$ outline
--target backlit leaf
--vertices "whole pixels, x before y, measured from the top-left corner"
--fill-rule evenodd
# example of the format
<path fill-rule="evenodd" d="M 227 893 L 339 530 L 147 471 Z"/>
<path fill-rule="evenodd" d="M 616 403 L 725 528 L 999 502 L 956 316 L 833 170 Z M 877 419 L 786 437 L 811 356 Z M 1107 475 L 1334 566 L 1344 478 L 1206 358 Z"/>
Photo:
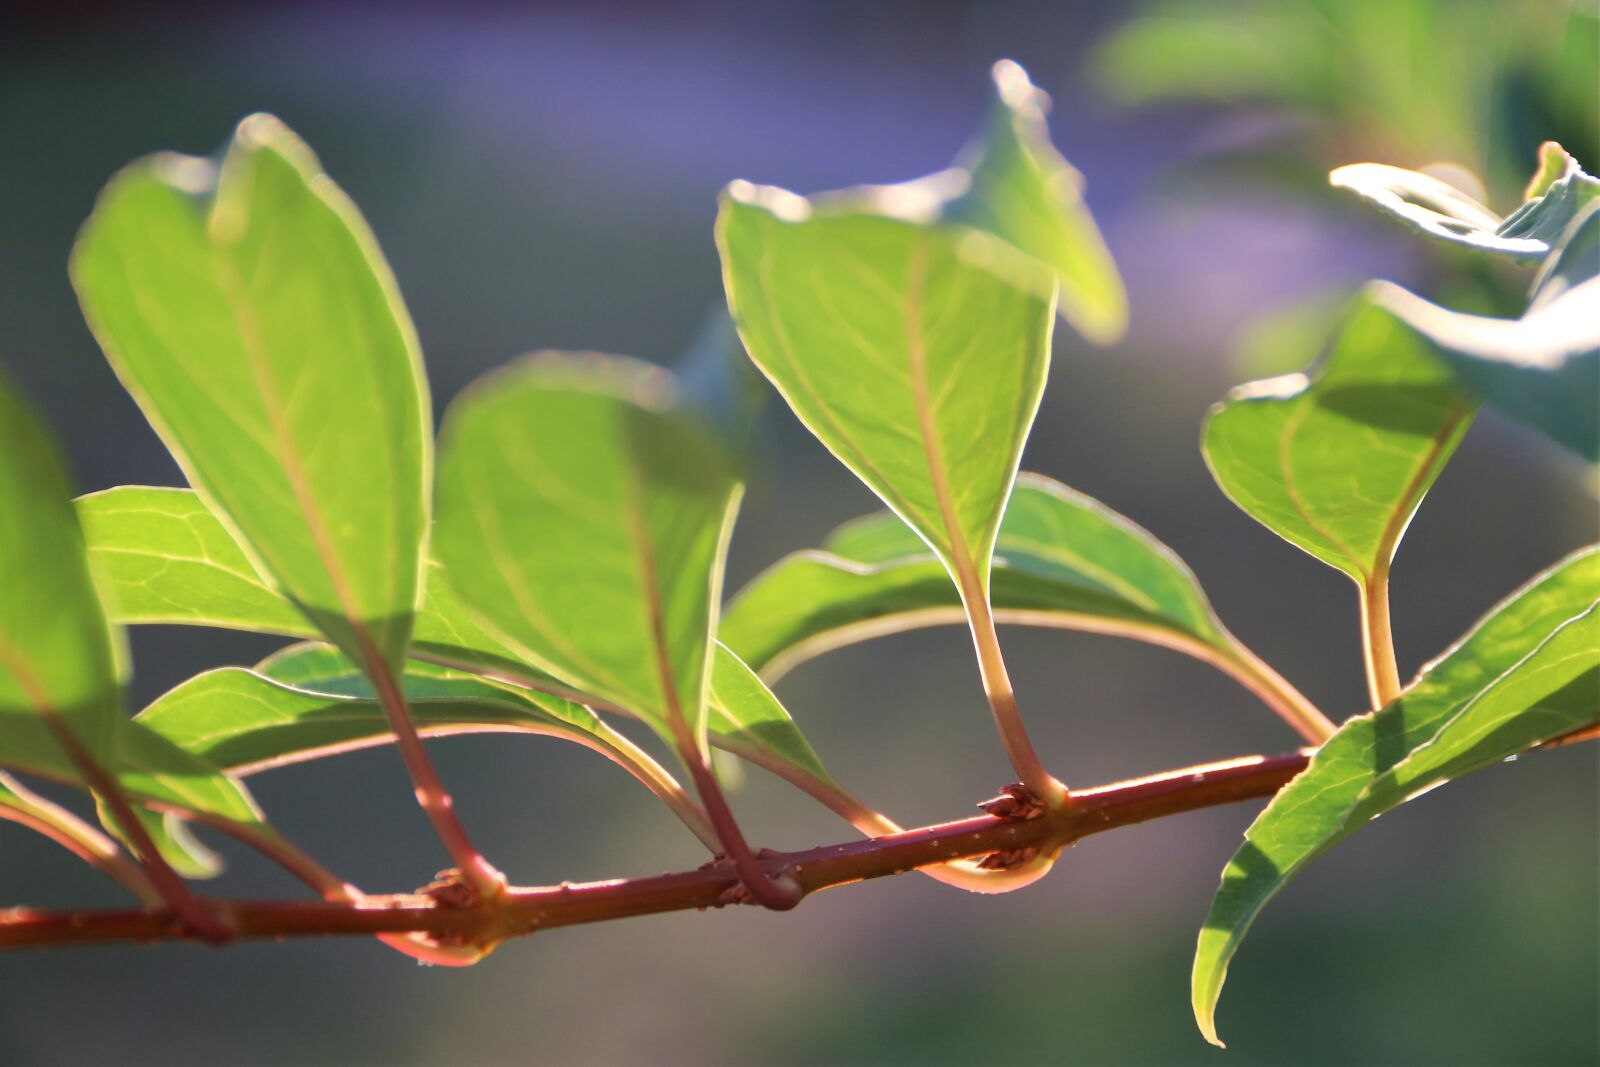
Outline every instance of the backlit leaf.
<path fill-rule="evenodd" d="M 549 353 L 497 373 L 454 402 L 442 436 L 436 549 L 446 578 L 470 611 L 521 657 L 586 692 L 642 717 L 679 748 L 703 732 L 712 640 L 726 547 L 740 488 L 717 441 L 678 409 L 667 375 L 645 364 L 610 357 Z"/>
<path fill-rule="evenodd" d="M 1446 360 L 1465 384 L 1501 413 L 1538 430 L 1592 462 L 1600 461 L 1600 314 L 1600 206 L 1595 204 L 1576 222 L 1561 250 L 1540 274 L 1528 310 L 1518 319 L 1499 319 L 1461 313 L 1438 306 L 1389 282 L 1375 283 L 1376 300 L 1427 341 Z"/>
<path fill-rule="evenodd" d="M 1032 84 L 1022 66 L 1004 59 L 993 68 L 994 92 L 987 129 L 963 154 L 948 178 L 952 191 L 965 188 L 941 206 L 940 218 L 971 227 L 988 240 L 967 241 L 967 253 L 976 261 L 988 265 L 1020 284 L 1036 284 L 1037 274 L 1026 264 L 1007 264 L 1017 254 L 1045 265 L 1058 289 L 1058 312 L 1090 341 L 1104 345 L 1120 338 L 1127 326 L 1126 298 L 1117 269 L 1083 200 L 1083 176 L 1064 159 L 1051 142 L 1045 119 L 1051 99 Z"/>
<path fill-rule="evenodd" d="M 241 123 L 221 162 L 165 153 L 134 164 L 115 178 L 102 195 L 73 252 L 72 276 L 87 318 L 113 367 L 206 502 L 221 517 L 256 569 L 334 641 L 362 662 L 376 654 L 396 663 L 404 654 L 418 600 L 431 440 L 427 394 L 415 335 L 375 241 L 352 204 L 322 172 L 311 151 L 276 119 L 258 114 Z"/>
<path fill-rule="evenodd" d="M 1296 374 L 1240 386 L 1209 414 L 1202 437 L 1204 456 L 1222 490 L 1242 509 L 1278 535 L 1365 585 L 1386 571 L 1408 522 L 1470 423 L 1476 405 L 1426 345 L 1376 301 L 1370 290 L 1357 302 L 1325 362 L 1311 376 Z"/>
<path fill-rule="evenodd" d="M 1043 387 L 1048 363 L 1051 303 L 966 262 L 949 233 L 897 218 L 808 201 L 785 191 L 737 183 L 725 194 L 717 228 L 728 298 L 747 350 L 810 430 L 933 547 L 968 600 L 987 595 L 989 564 L 1001 518 Z"/>
<path fill-rule="evenodd" d="M 1537 263 L 1558 247 L 1564 233 L 1588 205 L 1600 198 L 1600 181 L 1584 172 L 1558 145 L 1548 144 L 1541 154 L 1540 167 L 1528 188 L 1529 199 L 1505 218 L 1445 182 L 1421 173 L 1376 163 L 1359 163 L 1338 168 L 1329 175 L 1332 186 L 1352 192 L 1418 232 L 1456 244 L 1504 256 L 1520 262 Z"/>
<path fill-rule="evenodd" d="M 246 558 L 191 490 L 129 486 L 88 495 L 77 501 L 94 570 L 113 593 L 115 620 L 126 625 L 163 623 L 245 630 L 301 638 L 316 636 L 308 621 L 250 571 Z M 816 774 L 821 767 L 808 743 L 772 695 L 738 680 L 747 669 L 719 645 L 713 667 L 708 723 L 713 743 L 759 758 L 767 766 L 789 761 L 802 774 Z M 433 563 L 424 606 L 418 613 L 411 655 L 417 658 L 536 685 L 545 675 L 470 620 Z M 310 662 L 308 652 L 273 662 L 272 676 L 291 685 L 306 685 L 305 678 L 280 675 L 289 663 Z M 368 683 L 352 676 L 339 693 L 369 693 Z M 326 663 L 315 666 L 318 688 L 329 683 Z M 401 682 L 414 686 L 418 671 L 413 664 Z M 335 657 L 347 671 L 354 669 L 347 659 Z"/>
<path fill-rule="evenodd" d="M 1270 899 L 1313 858 L 1372 819 L 1432 787 L 1600 720 L 1600 550 L 1592 547 L 1568 557 L 1502 602 L 1456 645 L 1426 667 L 1396 701 L 1380 711 L 1351 718 L 1316 754 L 1307 770 L 1283 789 L 1246 832 L 1246 843 L 1229 864 L 1199 940 L 1193 975 L 1193 1005 L 1201 1030 L 1215 1043 L 1214 1011 L 1230 961 L 1255 918 Z"/>
<path fill-rule="evenodd" d="M 1124 635 L 1174 648 L 1222 668 L 1294 720 L 1317 716 L 1302 696 L 1245 648 L 1219 622 L 1192 572 L 1170 549 L 1140 527 L 1096 501 L 1041 475 L 1021 474 L 998 536 L 991 595 L 997 621 Z M 879 513 L 850 523 L 831 534 L 822 551 L 797 552 L 767 569 L 733 600 L 723 618 L 719 637 L 771 680 L 815 655 L 859 640 L 920 627 L 964 622 L 959 596 L 925 544 L 893 515 Z"/>
<path fill-rule="evenodd" d="M 26 745 L 63 768 L 66 780 L 77 781 L 65 754 L 45 726 L 46 717 L 70 732 L 91 756 L 107 764 L 115 759 L 118 723 L 123 720 L 113 635 L 90 575 L 82 533 L 72 506 L 62 463 L 49 433 L 5 380 L 0 378 L 0 746 Z"/>

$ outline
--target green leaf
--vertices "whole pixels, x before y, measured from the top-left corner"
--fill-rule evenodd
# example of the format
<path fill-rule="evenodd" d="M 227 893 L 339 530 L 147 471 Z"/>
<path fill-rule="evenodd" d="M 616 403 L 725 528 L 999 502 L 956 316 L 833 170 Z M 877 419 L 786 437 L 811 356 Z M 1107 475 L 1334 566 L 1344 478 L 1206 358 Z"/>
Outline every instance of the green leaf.
<path fill-rule="evenodd" d="M 1540 195 L 1527 201 L 1503 221 L 1497 232 L 1503 239 L 1531 239 L 1543 242 L 1555 249 L 1575 219 L 1600 198 L 1600 181 L 1584 172 L 1570 156 L 1566 156 L 1567 169 L 1561 176 L 1548 183 Z M 1542 181 L 1543 166 L 1534 181 Z"/>
<path fill-rule="evenodd" d="M 1525 235 L 1502 235 L 1499 231 L 1505 220 L 1474 198 L 1440 179 L 1407 169 L 1376 163 L 1359 163 L 1339 167 L 1329 174 L 1331 186 L 1349 191 L 1412 230 L 1446 242 L 1504 256 L 1519 262 L 1536 263 L 1551 251 L 1548 241 Z"/>
<path fill-rule="evenodd" d="M 713 663 L 709 695 L 707 727 L 718 746 L 786 776 L 787 768 L 797 768 L 810 780 L 836 790 L 840 788 L 780 702 L 756 673 L 735 654 L 719 643 Z"/>
<path fill-rule="evenodd" d="M 126 793 L 137 801 L 154 804 L 161 809 L 205 815 L 252 826 L 261 824 L 260 812 L 244 789 L 209 763 L 143 728 L 137 721 L 122 719 L 115 728 L 115 762 L 107 765 Z M 47 729 L 37 720 L 8 715 L 0 717 L 0 766 L 81 787 L 83 783 L 74 765 L 55 745 Z"/>
<path fill-rule="evenodd" d="M 678 748 L 703 734 L 710 657 L 726 547 L 740 490 L 722 450 L 708 432 L 679 412 L 668 375 L 654 367 L 613 357 L 548 353 L 490 377 L 454 402 L 442 436 L 437 547 L 445 578 L 477 617 L 523 659 L 606 701 L 642 717 Z"/>
<path fill-rule="evenodd" d="M 197 753 L 240 776 L 392 742 L 393 732 L 365 674 L 343 654 L 328 646 L 306 643 L 279 652 L 252 670 L 225 668 L 204 673 L 168 692 L 140 713 L 136 721 L 189 752 Z M 490 732 L 539 734 L 576 742 L 616 763 L 662 799 L 715 852 L 715 834 L 675 780 L 643 751 L 578 704 L 543 694 L 515 690 L 447 669 L 412 663 L 400 678 L 418 733 L 425 737 Z"/>
<path fill-rule="evenodd" d="M 1439 784 L 1600 720 L 1600 612 L 1595 595 L 1600 586 L 1600 550 L 1592 546 L 1552 567 L 1497 606 L 1451 649 L 1426 667 L 1396 701 L 1378 712 L 1353 717 L 1317 752 L 1306 771 L 1283 789 L 1246 832 L 1246 842 L 1228 866 L 1199 940 L 1193 975 L 1193 1007 L 1202 1032 L 1215 1044 L 1214 1011 L 1230 961 L 1254 919 L 1272 897 L 1316 856 L 1372 819 Z"/>
<path fill-rule="evenodd" d="M 1429 175 L 1381 164 L 1363 163 L 1339 167 L 1330 174 L 1331 185 L 1350 191 L 1416 231 L 1435 238 L 1528 263 L 1540 262 L 1559 245 L 1562 235 L 1587 206 L 1600 197 L 1600 181 L 1586 173 L 1557 145 L 1549 145 L 1559 157 L 1543 148 L 1540 168 L 1529 188 L 1530 198 L 1504 220 L 1463 192 Z M 1557 176 L 1549 175 L 1555 165 L 1563 168 Z"/>
<path fill-rule="evenodd" d="M 1524 201 L 1530 201 L 1543 196 L 1556 181 L 1582 169 L 1577 161 L 1558 142 L 1546 141 L 1540 145 L 1538 166 L 1524 191 Z"/>
<path fill-rule="evenodd" d="M 1407 524 L 1471 421 L 1475 405 L 1423 342 L 1379 305 L 1370 290 L 1358 300 L 1324 364 L 1310 377 L 1298 374 L 1248 384 L 1235 390 L 1208 415 L 1201 438 L 1205 458 L 1220 487 L 1239 507 L 1280 536 L 1365 586 L 1385 574 Z"/>
<path fill-rule="evenodd" d="M 301 638 L 316 636 L 306 619 L 259 579 L 219 523 L 190 490 L 143 487 L 120 487 L 77 500 L 94 569 L 113 594 L 116 621 L 129 625 L 162 623 L 238 629 Z M 769 693 L 738 681 L 744 665 L 719 645 L 714 663 L 708 728 L 719 747 L 734 748 L 772 768 L 787 760 L 804 775 L 817 775 L 821 766 L 793 721 Z M 412 656 L 474 672 L 486 672 L 533 686 L 547 677 L 471 621 L 434 564 L 425 603 L 417 616 Z M 274 679 L 305 687 L 306 678 L 281 675 L 289 663 L 312 662 L 308 654 L 271 661 Z M 371 693 L 365 680 L 357 677 L 346 680 L 342 693 Z M 413 661 L 401 683 L 414 686 L 420 668 Z M 318 665 L 314 676 L 322 689 L 328 684 L 325 665 Z M 354 669 L 346 658 L 335 657 L 347 672 Z M 818 780 L 832 782 L 823 771 Z"/>
<path fill-rule="evenodd" d="M 747 350 L 806 426 L 931 546 L 970 603 L 987 595 L 990 557 L 1022 449 L 1041 396 L 1047 370 L 1052 316 L 1049 301 L 968 264 L 950 233 L 899 219 L 805 200 L 788 192 L 736 183 L 724 195 L 717 230 L 729 303 Z"/>
<path fill-rule="evenodd" d="M 165 694 L 142 711 L 136 720 L 185 750 L 201 756 L 234 773 L 245 775 L 393 741 L 390 725 L 359 671 L 341 655 L 334 670 L 310 678 L 302 661 L 287 667 L 265 664 L 266 671 L 303 679 L 299 687 L 244 668 L 221 668 L 197 675 Z M 425 736 L 475 732 L 528 731 L 577 740 L 597 749 L 596 722 L 586 709 L 550 698 L 522 697 L 470 677 L 418 673 L 414 667 L 403 677 L 418 731 Z M 543 706 L 543 699 L 560 706 L 558 711 Z M 348 688 L 359 696 L 329 691 Z M 324 648 L 312 647 L 320 658 Z"/>
<path fill-rule="evenodd" d="M 1541 272 L 1528 309 L 1519 319 L 1495 319 L 1445 309 L 1390 283 L 1375 283 L 1375 299 L 1429 343 L 1469 388 L 1502 413 L 1541 432 L 1590 461 L 1600 461 L 1600 356 L 1600 243 L 1600 206 L 1597 202 L 1574 225 L 1562 248 Z"/>
<path fill-rule="evenodd" d="M 126 625 L 149 624 L 199 625 L 310 638 L 319 634 L 309 620 L 255 572 L 244 553 L 193 491 L 175 488 L 124 486 L 84 496 L 76 501 L 94 571 L 110 592 L 116 621 Z M 412 652 L 466 667 L 538 674 L 471 620 L 432 563 L 424 607 L 416 613 Z"/>
<path fill-rule="evenodd" d="M 51 436 L 5 379 L 0 378 L 0 591 L 0 747 L 25 734 L 41 756 L 69 769 L 66 780 L 77 782 L 77 775 L 45 725 L 46 717 L 72 734 L 93 758 L 109 764 L 115 757 L 118 724 L 123 720 L 114 639 L 88 568 L 83 536 L 72 507 L 63 465 Z"/>
<path fill-rule="evenodd" d="M 991 597 L 997 621 L 1124 635 L 1172 648 L 1218 666 L 1294 718 L 1306 717 L 1309 702 L 1249 651 L 1220 623 L 1192 571 L 1165 545 L 1136 524 L 1102 504 L 1042 475 L 1020 474 L 998 536 Z M 815 655 L 859 640 L 926 626 L 964 622 L 959 596 L 924 543 L 891 514 L 878 513 L 845 525 L 831 534 L 822 551 L 796 552 L 768 569 L 735 597 L 723 619 L 719 637 L 771 681 Z"/>
<path fill-rule="evenodd" d="M 993 66 L 993 95 L 987 128 L 942 178 L 954 195 L 940 208 L 940 219 L 976 230 L 966 242 L 969 257 L 1021 285 L 1037 284 L 1038 274 L 1029 264 L 1012 262 L 1019 256 L 1049 267 L 1049 282 L 1037 295 L 1048 298 L 1050 285 L 1058 284 L 1058 312 L 1087 339 L 1098 344 L 1108 344 L 1122 337 L 1127 325 L 1127 300 L 1117 269 L 1083 200 L 1083 176 L 1064 159 L 1051 142 L 1045 119 L 1051 98 L 1032 84 L 1022 66 L 1004 59 Z"/>
<path fill-rule="evenodd" d="M 428 520 L 431 420 L 417 342 L 391 274 L 362 218 L 295 135 L 268 115 L 242 121 L 221 163 L 165 153 L 131 165 L 106 187 L 74 250 L 71 273 L 87 318 L 114 368 L 197 489 L 261 573 L 335 642 L 359 660 L 403 658 L 420 592 L 419 571 Z"/>
<path fill-rule="evenodd" d="M 0 766 L 81 787 L 86 785 L 80 770 L 59 743 L 47 718 L 53 716 L 134 799 L 257 826 L 261 818 L 248 794 L 213 767 L 163 743 L 123 718 L 113 631 L 92 582 L 83 534 L 69 496 L 60 460 L 45 430 L 4 382 L 0 380 L 0 588 L 6 591 L 0 599 Z M 140 811 L 159 850 L 180 873 L 197 878 L 217 873 L 218 865 L 174 820 Z M 103 813 L 102 823 L 120 837 L 117 821 Z"/>

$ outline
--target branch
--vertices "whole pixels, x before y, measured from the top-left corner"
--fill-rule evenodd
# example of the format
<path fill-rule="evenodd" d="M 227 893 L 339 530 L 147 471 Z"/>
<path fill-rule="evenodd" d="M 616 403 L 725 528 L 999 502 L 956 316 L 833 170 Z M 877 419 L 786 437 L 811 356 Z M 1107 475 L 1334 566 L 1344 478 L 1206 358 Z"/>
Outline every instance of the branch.
<path fill-rule="evenodd" d="M 1051 854 L 1089 834 L 1193 810 L 1272 795 L 1308 765 L 1312 749 L 1278 756 L 1252 757 L 1174 771 L 1075 793 L 1065 809 L 1031 818 L 982 816 L 853 842 L 790 853 L 765 853 L 761 861 L 770 875 L 794 882 L 803 894 L 965 858 L 1001 856 L 1019 859 Z M 719 907 L 739 900 L 740 877 L 730 864 L 720 862 L 694 871 L 593 883 L 509 889 L 497 899 L 450 892 L 448 884 L 431 886 L 426 893 L 369 896 L 357 901 L 207 901 L 236 939 L 417 933 L 442 946 L 476 946 L 486 951 L 505 939 L 557 927 L 681 910 Z M 0 949 L 69 944 L 198 939 L 170 909 L 51 912 L 19 908 L 0 911 Z"/>

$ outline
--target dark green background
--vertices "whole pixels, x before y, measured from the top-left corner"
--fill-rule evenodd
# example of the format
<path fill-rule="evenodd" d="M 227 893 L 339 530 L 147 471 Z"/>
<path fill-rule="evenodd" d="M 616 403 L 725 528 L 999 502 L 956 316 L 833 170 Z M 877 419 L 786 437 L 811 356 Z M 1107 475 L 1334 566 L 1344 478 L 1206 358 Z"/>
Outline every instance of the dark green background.
<path fill-rule="evenodd" d="M 1364 156 L 1415 167 L 1451 152 L 1490 172 L 1503 211 L 1538 140 L 1557 131 L 1595 166 L 1592 38 L 1562 71 L 1507 68 L 1436 142 L 1401 141 L 1336 78 L 1278 96 L 1125 107 L 1090 74 L 1092 49 L 1138 5 L 837 3 L 512 6 L 0 7 L 0 361 L 39 401 L 65 440 L 84 491 L 127 482 L 177 483 L 179 475 L 95 351 L 65 279 L 68 246 L 102 182 L 127 160 L 157 148 L 210 152 L 246 112 L 272 109 L 304 135 L 365 211 L 394 266 L 423 339 L 438 408 L 477 373 L 533 347 L 593 348 L 671 361 L 721 296 L 710 230 L 717 188 L 735 176 L 808 190 L 909 177 L 943 166 L 980 119 L 987 63 L 1013 55 L 1056 97 L 1053 131 L 1089 180 L 1089 197 L 1129 283 L 1134 327 L 1116 349 L 1092 350 L 1060 328 L 1051 385 L 1024 463 L 1100 497 L 1169 541 L 1196 568 L 1228 624 L 1329 711 L 1347 715 L 1364 702 L 1353 586 L 1235 512 L 1210 482 L 1195 445 L 1203 411 L 1240 377 L 1234 343 L 1262 313 L 1383 275 L 1439 293 L 1462 269 L 1324 190 L 1322 172 Z M 466 972 L 419 968 L 375 943 L 85 949 L 0 956 L 0 1063 L 556 1063 L 1587 1064 L 1597 1060 L 1598 753 L 1588 745 L 1525 759 L 1440 790 L 1380 821 L 1311 868 L 1267 911 L 1238 960 L 1219 1015 L 1228 1053 L 1205 1047 L 1190 1021 L 1186 987 L 1194 934 L 1251 809 L 1212 810 L 1082 842 L 1041 885 L 1001 899 L 966 896 L 914 875 L 823 894 L 791 914 L 684 914 L 533 936 Z M 904 821 L 959 817 L 1008 778 L 963 634 L 952 630 L 885 639 L 801 667 L 779 690 L 841 780 Z M 1410 674 L 1528 574 L 1595 536 L 1594 475 L 1530 434 L 1485 415 L 1413 524 L 1395 568 L 1395 623 L 1403 673 Z M 1169 652 L 1095 637 L 1011 630 L 1004 634 L 1023 708 L 1049 764 L 1082 785 L 1212 758 L 1293 747 L 1295 737 L 1229 681 Z M 699 863 L 698 846 L 646 794 L 592 755 L 542 740 L 487 738 L 437 743 L 439 764 L 479 842 L 521 883 L 642 874 Z M 413 887 L 444 865 L 391 751 L 268 774 L 252 783 L 269 816 L 337 871 L 372 889 Z M 776 405 L 762 419 L 749 495 L 734 545 L 730 588 L 874 502 Z M 42 839 L 0 824 L 0 903 L 110 904 L 116 893 Z M 135 703 L 214 663 L 253 661 L 274 642 L 193 630 L 136 631 Z M 852 836 L 829 816 L 755 773 L 735 802 L 760 843 L 792 848 Z M 1523 23 L 1542 29 L 1564 4 L 1453 4 L 1452 44 L 1487 65 Z M 242 854 L 217 891 L 254 895 L 296 890 Z M 1315 346 L 1268 353 L 1279 369 L 1303 365 Z M 1216 26 L 1229 29 L 1243 7 L 1211 4 Z M 1392 2 L 1386 8 L 1428 19 L 1433 5 Z M 1596 22 L 1579 18 L 1555 32 L 1594 36 Z"/>

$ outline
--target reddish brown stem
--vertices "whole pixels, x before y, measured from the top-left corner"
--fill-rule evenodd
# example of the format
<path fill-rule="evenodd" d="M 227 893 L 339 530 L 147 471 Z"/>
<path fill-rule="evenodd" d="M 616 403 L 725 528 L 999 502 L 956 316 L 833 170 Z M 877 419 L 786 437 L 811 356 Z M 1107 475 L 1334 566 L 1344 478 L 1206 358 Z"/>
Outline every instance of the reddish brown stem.
<path fill-rule="evenodd" d="M 1150 819 L 1273 794 L 1307 765 L 1311 749 L 1273 757 L 1253 757 L 1172 772 L 1075 793 L 1068 807 L 1042 818 L 1019 820 L 982 815 L 960 821 L 800 852 L 771 854 L 761 861 L 766 872 L 786 874 L 802 894 L 954 860 L 1028 849 L 1050 854 L 1085 836 Z M 301 901 L 211 902 L 240 939 L 413 933 L 443 943 L 490 947 L 502 940 L 544 929 L 671 911 L 722 906 L 743 879 L 736 869 L 720 865 L 687 872 L 576 885 L 510 889 L 498 900 L 461 905 L 413 894 L 374 896 L 355 902 Z M 25 909 L 0 910 L 0 948 L 196 938 L 168 909 L 52 913 Z"/>
<path fill-rule="evenodd" d="M 772 910 L 783 911 L 795 907 L 805 893 L 784 871 L 774 875 L 768 872 L 751 850 L 703 753 L 679 716 L 674 723 L 680 753 L 691 774 L 707 815 L 724 852 L 733 865 L 743 889 L 754 902 Z"/>
<path fill-rule="evenodd" d="M 505 878 L 473 845 L 453 806 L 453 801 L 439 777 L 412 720 L 408 705 L 390 664 L 378 649 L 366 643 L 364 649 L 367 670 L 415 790 L 417 802 L 429 819 L 451 859 L 480 896 L 490 898 L 498 896 L 505 888 Z"/>
<path fill-rule="evenodd" d="M 52 710 L 42 716 L 43 721 L 89 787 L 104 800 L 141 863 L 150 882 L 172 911 L 169 923 L 176 919 L 194 936 L 213 943 L 225 943 L 235 936 L 229 926 L 210 911 L 191 893 L 182 879 L 165 860 L 118 783 L 80 742 L 69 726 Z"/>

